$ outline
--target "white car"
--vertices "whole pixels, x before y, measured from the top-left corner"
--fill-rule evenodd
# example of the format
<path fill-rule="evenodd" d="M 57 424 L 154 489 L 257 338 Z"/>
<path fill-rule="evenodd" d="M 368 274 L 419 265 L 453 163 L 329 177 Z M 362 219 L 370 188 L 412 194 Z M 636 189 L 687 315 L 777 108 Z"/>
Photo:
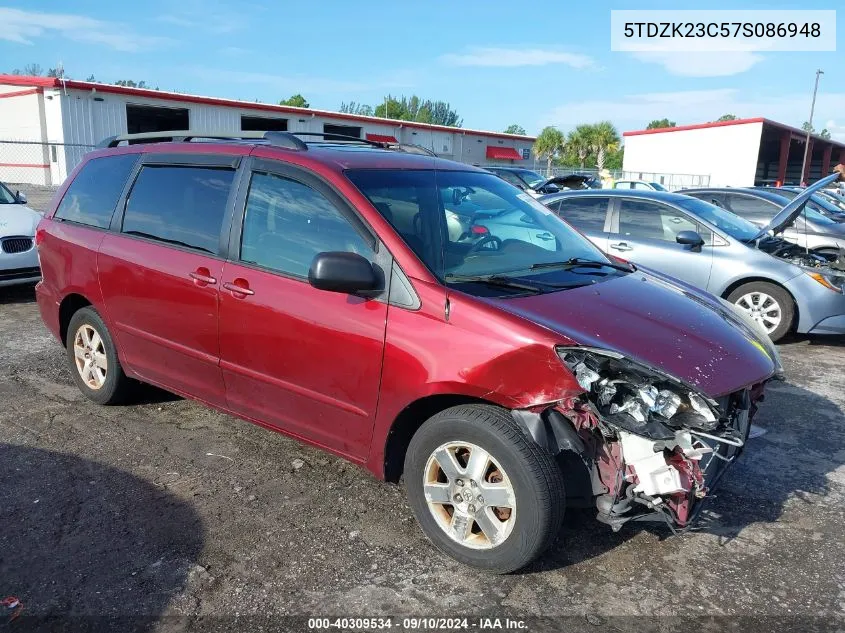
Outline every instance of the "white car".
<path fill-rule="evenodd" d="M 613 188 L 618 189 L 648 190 L 653 191 L 660 191 L 664 192 L 668 191 L 664 186 L 659 183 L 653 182 L 649 182 L 638 180 L 620 180 L 615 182 Z"/>
<path fill-rule="evenodd" d="M 5 286 L 37 282 L 41 277 L 40 267 L 34 239 L 36 228 L 42 217 L 41 214 L 25 206 L 26 198 L 20 192 L 14 193 L 0 182 L 0 287 Z"/>

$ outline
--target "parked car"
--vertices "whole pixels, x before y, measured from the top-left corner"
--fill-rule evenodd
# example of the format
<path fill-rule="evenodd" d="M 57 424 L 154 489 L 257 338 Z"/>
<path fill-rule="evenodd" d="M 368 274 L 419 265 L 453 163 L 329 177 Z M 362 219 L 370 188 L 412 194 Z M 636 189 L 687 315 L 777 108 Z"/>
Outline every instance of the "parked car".
<path fill-rule="evenodd" d="M 845 262 L 829 264 L 823 257 L 806 253 L 803 249 L 780 238 L 762 237 L 760 228 L 726 210 L 693 197 L 663 192 L 605 190 L 601 192 L 567 192 L 543 197 L 539 200 L 584 233 L 593 243 L 605 252 L 616 253 L 630 261 L 669 274 L 726 300 L 743 310 L 761 326 L 774 342 L 792 331 L 835 334 L 845 333 Z"/>
<path fill-rule="evenodd" d="M 40 279 L 40 271 L 37 251 L 34 244 L 35 231 L 42 215 L 26 206 L 27 198 L 19 191 L 14 193 L 4 184 L 0 182 L 0 287 L 19 284 L 34 283 Z"/>
<path fill-rule="evenodd" d="M 841 209 L 829 200 L 820 191 L 813 194 L 807 202 L 807 208 L 817 212 L 837 222 L 841 222 L 845 221 L 845 209 Z M 805 188 L 794 186 L 779 187 L 781 188 L 763 187 L 755 187 L 755 189 L 772 192 L 789 200 L 794 200 Z"/>
<path fill-rule="evenodd" d="M 486 169 L 511 184 L 535 197 L 546 194 L 555 193 L 561 190 L 578 189 L 601 188 L 601 183 L 593 176 L 581 174 L 569 174 L 545 178 L 536 172 L 520 167 L 497 167 L 493 166 Z"/>
<path fill-rule="evenodd" d="M 662 191 L 663 192 L 668 191 L 662 184 L 655 182 L 650 182 L 639 180 L 620 180 L 615 182 L 613 187 L 614 189 Z"/>
<path fill-rule="evenodd" d="M 728 210 L 760 227 L 766 227 L 775 234 L 814 253 L 823 255 L 830 259 L 836 259 L 845 245 L 845 224 L 837 222 L 810 208 L 790 216 L 788 221 L 773 224 L 772 221 L 790 201 L 783 195 L 760 189 L 729 188 L 719 189 L 682 189 L 681 194 L 692 196 Z"/>
<path fill-rule="evenodd" d="M 425 534 L 440 549 L 466 564 L 500 573 L 518 569 L 539 555 L 557 535 L 566 504 L 586 500 L 614 530 L 629 520 L 656 520 L 676 531 L 688 530 L 725 468 L 740 453 L 766 382 L 782 371 L 774 346 L 742 313 L 687 284 L 613 260 L 528 195 L 491 174 L 466 165 L 419 154 L 333 142 L 306 143 L 288 132 L 245 133 L 236 140 L 189 132 L 166 132 L 168 143 L 151 133 L 114 138 L 86 157 L 62 187 L 36 233 L 44 276 L 35 293 L 44 323 L 63 345 L 75 384 L 92 401 L 107 405 L 126 399 L 135 380 L 150 383 L 333 452 L 392 482 L 404 478 L 410 505 Z M 542 248 L 525 238 L 487 235 L 475 243 L 450 239 L 443 202 L 460 198 L 485 217 L 518 212 L 554 237 L 555 249 Z M 327 507 L 337 501 L 325 490 Z"/>

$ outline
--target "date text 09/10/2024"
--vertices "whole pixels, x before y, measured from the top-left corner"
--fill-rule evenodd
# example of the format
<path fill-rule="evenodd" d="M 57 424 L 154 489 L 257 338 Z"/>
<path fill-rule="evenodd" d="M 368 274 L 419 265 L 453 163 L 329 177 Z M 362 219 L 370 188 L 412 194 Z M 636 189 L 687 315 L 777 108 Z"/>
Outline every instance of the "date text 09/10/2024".
<path fill-rule="evenodd" d="M 388 617 L 349 617 L 321 618 L 308 618 L 308 629 L 313 630 L 387 630 L 395 628 L 403 630 L 436 631 L 463 630 L 527 630 L 527 624 L 524 620 L 517 618 L 480 617 L 476 618 L 405 617 L 400 619 Z"/>

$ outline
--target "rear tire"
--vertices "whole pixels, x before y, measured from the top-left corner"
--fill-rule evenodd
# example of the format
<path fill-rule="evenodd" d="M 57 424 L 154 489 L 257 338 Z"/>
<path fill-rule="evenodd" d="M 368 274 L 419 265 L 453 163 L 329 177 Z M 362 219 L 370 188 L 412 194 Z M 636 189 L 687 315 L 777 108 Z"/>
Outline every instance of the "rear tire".
<path fill-rule="evenodd" d="M 106 405 L 118 404 L 126 400 L 131 390 L 131 381 L 125 374 L 120 363 L 112 336 L 99 314 L 93 307 L 87 306 L 77 311 L 70 320 L 67 332 L 66 350 L 69 367 L 75 382 L 84 395 L 97 404 Z"/>
<path fill-rule="evenodd" d="M 464 564 L 495 573 L 507 573 L 525 566 L 547 549 L 557 536 L 564 515 L 565 499 L 562 473 L 550 454 L 523 434 L 508 411 L 491 405 L 462 405 L 442 411 L 425 422 L 412 438 L 405 458 L 404 475 L 409 502 L 424 533 L 439 549 Z"/>
<path fill-rule="evenodd" d="M 727 300 L 746 312 L 765 329 L 772 341 L 777 342 L 790 332 L 793 324 L 795 309 L 794 302 L 790 294 L 784 289 L 774 284 L 767 282 L 750 282 L 740 286 L 730 293 Z"/>

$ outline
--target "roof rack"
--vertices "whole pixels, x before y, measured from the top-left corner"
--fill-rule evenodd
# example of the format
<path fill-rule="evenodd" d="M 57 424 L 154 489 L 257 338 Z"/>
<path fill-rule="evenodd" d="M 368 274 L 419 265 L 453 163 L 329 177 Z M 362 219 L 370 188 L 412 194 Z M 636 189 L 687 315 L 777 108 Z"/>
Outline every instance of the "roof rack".
<path fill-rule="evenodd" d="M 307 145 L 300 139 L 288 132 L 268 131 L 264 132 L 260 131 L 255 132 L 245 131 L 235 133 L 221 132 L 203 132 L 184 130 L 179 131 L 170 130 L 165 131 L 118 135 L 105 138 L 96 147 L 101 148 L 115 148 L 122 142 L 129 144 L 138 143 L 167 142 L 188 142 L 207 139 L 216 140 L 264 140 L 271 145 L 288 149 L 300 151 L 307 150 Z"/>
<path fill-rule="evenodd" d="M 315 132 L 253 131 L 229 132 L 205 132 L 185 130 L 161 131 L 119 135 L 107 137 L 97 144 L 97 148 L 114 148 L 123 143 L 130 144 L 164 142 L 194 142 L 208 140 L 263 141 L 272 146 L 298 151 L 308 150 L 308 145 L 297 136 L 321 137 L 329 142 L 356 143 L 378 148 L 436 157 L 433 151 L 419 145 L 374 141 L 335 133 Z"/>

